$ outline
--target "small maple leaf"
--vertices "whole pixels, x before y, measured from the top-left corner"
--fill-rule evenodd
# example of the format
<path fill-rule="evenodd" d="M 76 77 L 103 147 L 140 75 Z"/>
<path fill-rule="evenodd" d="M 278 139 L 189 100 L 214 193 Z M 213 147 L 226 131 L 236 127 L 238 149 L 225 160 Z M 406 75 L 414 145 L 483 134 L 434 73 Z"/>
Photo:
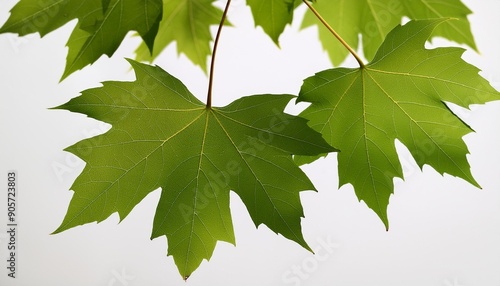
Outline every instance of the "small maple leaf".
<path fill-rule="evenodd" d="M 265 31 L 277 45 L 279 37 L 283 32 L 286 26 L 292 22 L 293 18 L 293 12 L 296 5 L 293 0 L 269 0 L 265 1 L 259 0 L 247 0 L 247 3 L 251 8 L 255 24 L 262 27 L 264 31 Z"/>
<path fill-rule="evenodd" d="M 21 0 L 14 7 L 8 20 L 0 29 L 0 34 L 9 32 L 24 35 L 37 32 L 42 36 L 59 28 L 73 19 L 79 19 L 67 43 L 68 51 L 65 70 L 61 78 L 64 79 L 74 72 L 96 61 L 103 55 L 111 56 L 117 49 L 129 31 L 137 31 L 144 41 L 150 52 L 153 48 L 153 44 L 157 35 L 159 24 L 162 17 L 163 0 L 109 0 L 105 1 L 97 0 L 82 1 L 76 0 L 40 1 L 36 0 Z"/>
<path fill-rule="evenodd" d="M 129 31 L 137 31 L 140 35 L 151 52 L 158 30 L 160 21 L 162 17 L 162 0 L 109 0 L 103 2 L 103 18 L 95 23 L 94 25 L 85 27 L 80 21 L 73 31 L 67 43 L 68 49 L 68 54 L 66 62 L 66 67 L 62 77 L 63 80 L 72 73 L 96 61 L 103 55 L 111 56 L 117 49 Z"/>
<path fill-rule="evenodd" d="M 10 16 L 0 29 L 0 33 L 16 33 L 21 36 L 33 33 L 38 33 L 43 36 L 59 28 L 73 19 L 78 19 L 82 27 L 88 27 L 94 25 L 97 21 L 102 20 L 103 15 L 102 0 L 88 0 L 84 3 L 80 0 L 39 1 L 37 0 L 21 0 L 12 8 Z"/>
<path fill-rule="evenodd" d="M 222 15 L 222 11 L 213 5 L 216 0 L 200 0 L 196 1 L 188 0 L 172 0 L 163 2 L 163 17 L 160 23 L 157 36 L 152 50 L 143 42 L 136 51 L 136 59 L 139 61 L 147 61 L 152 62 L 172 42 L 176 42 L 177 50 L 179 54 L 185 54 L 194 64 L 199 65 L 206 73 L 207 69 L 207 59 L 212 53 L 210 43 L 212 40 L 212 35 L 210 29 L 211 25 L 219 24 Z"/>
<path fill-rule="evenodd" d="M 426 1 L 422 0 L 410 1 L 395 0 L 385 1 L 375 1 L 359 0 L 352 1 L 330 0 L 326 1 L 316 1 L 315 7 L 329 23 L 346 41 L 352 47 L 357 48 L 359 44 L 359 34 L 362 38 L 363 50 L 366 59 L 372 60 L 377 50 L 393 27 L 400 23 L 403 16 L 412 19 L 430 19 L 448 17 L 455 18 L 459 20 L 444 23 L 433 31 L 432 36 L 439 36 L 459 43 L 463 43 L 476 50 L 476 46 L 467 17 L 472 12 L 459 0 L 444 0 Z M 315 16 L 307 11 L 302 24 L 303 28 L 318 25 L 319 37 L 333 64 L 338 65 L 344 61 L 348 53 L 323 25 L 319 25 Z"/>

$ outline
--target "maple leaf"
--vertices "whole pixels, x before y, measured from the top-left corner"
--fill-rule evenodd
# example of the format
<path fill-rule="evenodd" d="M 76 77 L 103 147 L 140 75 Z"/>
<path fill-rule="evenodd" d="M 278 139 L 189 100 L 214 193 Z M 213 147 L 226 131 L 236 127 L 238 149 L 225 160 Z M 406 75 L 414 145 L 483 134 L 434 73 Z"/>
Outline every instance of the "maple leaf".
<path fill-rule="evenodd" d="M 406 0 L 318 0 L 313 6 L 343 38 L 355 50 L 359 44 L 358 34 L 361 34 L 362 38 L 364 55 L 369 60 L 373 59 L 374 55 L 386 36 L 401 20 L 405 15 L 411 19 L 428 19 L 450 17 L 459 19 L 455 21 L 449 21 L 434 30 L 432 36 L 441 36 L 458 43 L 466 44 L 476 50 L 476 48 L 467 17 L 472 12 L 459 0 L 414 0 L 410 1 Z M 349 53 L 340 43 L 333 38 L 328 30 L 318 22 L 315 15 L 307 11 L 302 24 L 302 28 L 318 25 L 319 37 L 324 48 L 328 53 L 333 64 L 340 65 Z"/>
<path fill-rule="evenodd" d="M 0 33 L 12 32 L 22 35 L 38 32 L 42 36 L 62 26 L 73 19 L 79 20 L 67 43 L 69 50 L 65 69 L 62 76 L 63 80 L 72 73 L 88 65 L 93 63 L 103 55 L 112 56 L 123 40 L 128 31 L 136 31 L 140 34 L 149 50 L 152 50 L 160 21 L 162 17 L 162 0 L 92 0 L 86 1 L 64 0 L 49 0 L 45 1 L 31 0 L 22 0 L 14 6 L 8 20 L 0 29 Z"/>
<path fill-rule="evenodd" d="M 430 165 L 441 174 L 446 173 L 462 178 L 474 185 L 479 186 L 472 176 L 466 157 L 469 150 L 461 138 L 473 130 L 448 108 L 446 102 L 455 104 L 465 108 L 472 104 L 478 104 L 500 99 L 499 94 L 478 73 L 479 69 L 460 59 L 464 50 L 460 48 L 447 48 L 425 49 L 424 45 L 436 26 L 447 21 L 442 19 L 412 21 L 405 25 L 396 27 L 387 37 L 371 63 L 359 69 L 338 68 L 323 71 L 305 80 L 297 100 L 313 103 L 300 115 L 309 120 L 310 127 L 322 133 L 327 142 L 341 150 L 338 155 L 340 186 L 349 183 L 353 185 L 357 196 L 376 212 L 388 228 L 388 222 L 386 209 L 393 190 L 393 177 L 404 178 L 395 147 L 395 139 L 400 140 L 409 150 L 419 166 Z M 299 157 L 296 162 L 303 163 L 311 162 L 318 157 Z"/>
<path fill-rule="evenodd" d="M 161 187 L 161 196 L 153 223 L 152 238 L 166 235 L 168 243 L 168 254 L 173 256 L 181 274 L 185 279 L 205 260 L 210 258 L 218 241 L 235 242 L 229 206 L 229 191 L 233 190 L 240 196 L 256 226 L 261 224 L 308 249 L 301 232 L 300 221 L 303 214 L 299 193 L 305 190 L 314 190 L 314 186 L 293 161 L 292 154 L 314 155 L 335 150 L 324 141 L 320 134 L 309 127 L 305 119 L 283 113 L 283 109 L 294 96 L 288 95 L 258 95 L 241 98 L 222 108 L 208 108 L 189 92 L 180 81 L 159 68 L 130 61 L 136 73 L 136 82 L 105 82 L 102 87 L 88 90 L 59 108 L 81 113 L 112 124 L 112 128 L 104 134 L 84 140 L 66 149 L 86 161 L 86 166 L 71 188 L 74 192 L 68 211 L 57 233 L 75 226 L 105 219 L 117 211 L 122 221 L 149 192 Z"/>
<path fill-rule="evenodd" d="M 140 61 L 147 61 L 152 62 L 171 42 L 176 42 L 178 53 L 183 53 L 195 64 L 200 66 L 205 72 L 207 68 L 207 57 L 212 54 L 210 44 L 212 37 L 209 26 L 219 24 L 223 12 L 218 8 L 213 6 L 214 0 L 170 0 L 163 3 L 163 18 L 160 24 L 158 34 L 152 51 L 143 43 L 136 51 L 136 59 Z"/>
<path fill-rule="evenodd" d="M 295 6 L 295 2 L 301 3 L 293 0 L 247 0 L 247 3 L 251 8 L 256 27 L 257 26 L 261 26 L 265 32 L 269 35 L 274 42 L 278 45 L 278 38 L 283 32 L 287 24 L 291 23 L 293 19 L 293 13 Z"/>
<path fill-rule="evenodd" d="M 0 29 L 0 33 L 5 33 L 7 32 L 16 33 L 20 36 L 38 32 L 42 36 L 43 36 L 57 29 L 73 19 L 78 19 L 82 28 L 94 25 L 96 21 L 100 20 L 103 16 L 101 0 L 90 0 L 86 1 L 76 0 L 50 0 L 46 1 L 32 0 L 21 0 L 12 8 L 10 16 L 7 21 Z"/>
<path fill-rule="evenodd" d="M 67 59 L 66 67 L 62 77 L 62 80 L 75 71 L 80 69 L 94 62 L 104 54 L 110 57 L 117 49 L 129 31 L 137 31 L 141 36 L 148 47 L 152 51 L 154 42 L 162 15 L 162 0 L 109 0 L 102 1 L 104 14 L 103 18 L 92 26 L 84 28 L 81 23 L 76 26 L 69 39 L 67 45 L 69 49 Z"/>

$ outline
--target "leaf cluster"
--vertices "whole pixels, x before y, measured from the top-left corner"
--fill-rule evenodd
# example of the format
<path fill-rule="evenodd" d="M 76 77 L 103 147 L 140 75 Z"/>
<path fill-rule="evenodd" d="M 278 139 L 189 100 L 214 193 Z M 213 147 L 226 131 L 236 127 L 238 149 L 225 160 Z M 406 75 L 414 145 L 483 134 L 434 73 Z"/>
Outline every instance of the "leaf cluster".
<path fill-rule="evenodd" d="M 243 96 L 225 107 L 212 107 L 210 97 L 204 104 L 181 82 L 160 67 L 138 62 L 153 61 L 169 44 L 176 43 L 178 50 L 208 73 L 207 58 L 215 53 L 211 46 L 213 25 L 230 26 L 215 0 L 46 0 L 21 0 L 12 8 L 10 16 L 0 29 L 0 33 L 16 33 L 21 36 L 33 33 L 43 36 L 76 19 L 77 23 L 67 42 L 68 54 L 62 79 L 97 60 L 103 55 L 112 56 L 129 32 L 136 32 L 144 40 L 136 51 L 136 60 L 129 60 L 137 79 L 132 82 L 106 81 L 101 87 L 85 90 L 83 94 L 56 108 L 83 114 L 113 125 L 105 134 L 83 140 L 65 149 L 85 161 L 85 167 L 72 186 L 73 196 L 66 215 L 56 233 L 84 224 L 103 221 L 116 212 L 123 220 L 145 196 L 159 188 L 161 193 L 154 220 L 151 238 L 167 236 L 168 254 L 172 255 L 182 277 L 186 279 L 196 270 L 204 259 L 210 259 L 218 241 L 235 243 L 229 200 L 231 190 L 242 199 L 256 227 L 262 225 L 310 250 L 302 234 L 301 221 L 304 215 L 299 195 L 301 191 L 315 190 L 314 185 L 299 167 L 337 150 L 340 185 L 351 184 L 359 200 L 363 200 L 381 219 L 388 229 L 387 205 L 394 188 L 393 179 L 405 177 L 394 146 L 397 139 L 406 146 L 419 166 L 429 165 L 439 172 L 459 177 L 478 187 L 467 160 L 468 149 L 462 138 L 473 130 L 448 107 L 451 103 L 465 108 L 499 99 L 499 94 L 479 73 L 479 69 L 462 60 L 463 49 L 453 47 L 426 49 L 424 44 L 437 35 L 476 49 L 467 16 L 472 12 L 459 0 L 389 0 L 318 0 L 308 7 L 301 27 L 317 26 L 319 37 L 333 64 L 338 65 L 351 53 L 359 62 L 360 68 L 334 68 L 318 72 L 304 81 L 298 96 L 286 94 L 264 94 Z M 279 47 L 279 38 L 303 2 L 298 0 L 246 0 L 255 22 Z M 285 107 L 292 99 L 311 103 L 298 117 L 284 113 Z M 361 50 L 368 63 L 363 63 L 356 50 Z M 400 25 L 405 16 L 411 20 L 404 25 Z"/>

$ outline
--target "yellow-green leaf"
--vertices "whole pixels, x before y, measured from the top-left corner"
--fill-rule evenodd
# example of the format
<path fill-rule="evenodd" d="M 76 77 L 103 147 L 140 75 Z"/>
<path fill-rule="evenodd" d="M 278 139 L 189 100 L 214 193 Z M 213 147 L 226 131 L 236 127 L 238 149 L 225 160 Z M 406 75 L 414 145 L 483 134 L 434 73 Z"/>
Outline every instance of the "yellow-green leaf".
<path fill-rule="evenodd" d="M 163 3 L 163 18 L 160 24 L 158 34 L 152 52 L 145 44 L 141 44 L 136 51 L 136 59 L 139 61 L 146 61 L 151 62 L 170 44 L 174 42 L 177 44 L 177 50 L 179 54 L 183 53 L 195 64 L 200 66 L 205 72 L 207 68 L 207 59 L 212 53 L 210 43 L 212 39 L 210 28 L 213 25 L 219 24 L 222 16 L 222 11 L 214 6 L 213 7 L 214 0 L 170 0 Z"/>
<path fill-rule="evenodd" d="M 372 60 L 378 48 L 382 43 L 387 35 L 405 16 L 411 19 L 430 19 L 448 17 L 458 18 L 458 21 L 449 21 L 441 25 L 434 30 L 431 36 L 441 36 L 458 43 L 465 44 L 476 50 L 476 47 L 467 17 L 472 12 L 459 0 L 330 0 L 317 0 L 314 6 L 337 32 L 343 37 L 350 46 L 356 49 L 359 45 L 358 35 L 361 35 L 364 55 L 368 60 Z M 332 62 L 336 66 L 342 63 L 349 52 L 337 42 L 330 33 L 316 18 L 309 10 L 303 19 L 302 28 L 318 25 L 319 36 L 324 48 L 328 53 Z"/>

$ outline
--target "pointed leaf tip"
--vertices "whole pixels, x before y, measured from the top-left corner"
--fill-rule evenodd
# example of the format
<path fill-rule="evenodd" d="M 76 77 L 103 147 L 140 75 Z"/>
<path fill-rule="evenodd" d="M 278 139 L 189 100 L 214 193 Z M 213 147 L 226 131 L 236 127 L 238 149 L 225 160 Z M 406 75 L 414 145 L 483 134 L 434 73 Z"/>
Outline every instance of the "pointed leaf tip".
<path fill-rule="evenodd" d="M 291 23 L 293 19 L 294 7 L 294 1 L 274 0 L 260 1 L 262 0 L 247 0 L 247 4 L 251 9 L 255 24 L 255 26 L 261 26 L 265 33 L 271 38 L 278 48 L 280 47 L 279 42 L 279 37 L 284 31 L 287 25 Z"/>

